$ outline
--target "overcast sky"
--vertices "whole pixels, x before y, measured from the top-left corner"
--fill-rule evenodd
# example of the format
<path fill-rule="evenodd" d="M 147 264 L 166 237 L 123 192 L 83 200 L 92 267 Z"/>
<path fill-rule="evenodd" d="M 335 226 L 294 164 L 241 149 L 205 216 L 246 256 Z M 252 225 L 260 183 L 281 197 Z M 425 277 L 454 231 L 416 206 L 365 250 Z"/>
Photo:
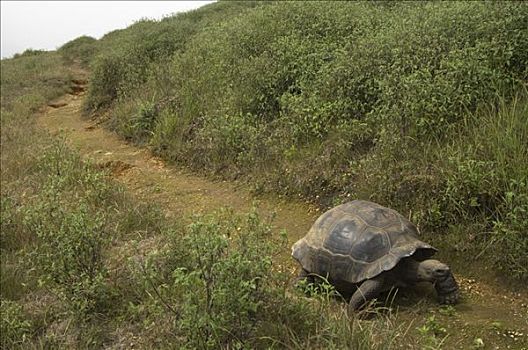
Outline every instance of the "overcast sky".
<path fill-rule="evenodd" d="M 113 30 L 127 27 L 142 18 L 159 19 L 172 13 L 181 12 L 200 7 L 214 1 L 9 1 L 1 0 L 1 57 L 6 58 L 30 48 L 35 49 L 53 50 L 73 39 L 83 35 L 87 35 L 98 38 Z"/>

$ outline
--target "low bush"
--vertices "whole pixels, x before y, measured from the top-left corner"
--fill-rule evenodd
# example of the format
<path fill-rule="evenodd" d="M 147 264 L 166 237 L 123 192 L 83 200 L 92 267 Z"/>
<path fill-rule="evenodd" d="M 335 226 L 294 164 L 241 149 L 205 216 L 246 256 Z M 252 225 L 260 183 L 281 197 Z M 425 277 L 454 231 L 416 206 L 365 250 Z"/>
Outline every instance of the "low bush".
<path fill-rule="evenodd" d="M 148 253 L 145 258 L 131 260 L 131 267 L 138 285 L 143 285 L 144 293 L 130 308 L 136 312 L 136 322 L 150 325 L 140 337 L 145 343 L 161 347 L 172 346 L 187 348 L 318 348 L 322 347 L 339 348 L 376 349 L 389 348 L 402 331 L 392 323 L 390 316 L 383 316 L 372 322 L 349 319 L 341 305 L 337 305 L 331 288 L 323 289 L 308 299 L 301 295 L 300 291 L 290 290 L 290 276 L 272 260 L 286 241 L 284 236 L 274 234 L 269 222 L 261 218 L 253 211 L 244 215 L 237 215 L 225 210 L 212 215 L 193 218 L 193 223 L 182 230 L 167 231 L 166 241 L 170 242 L 163 249 Z M 166 320 L 161 327 L 158 322 L 159 318 Z"/>
<path fill-rule="evenodd" d="M 46 53 L 48 51 L 43 50 L 33 49 L 27 49 L 23 52 L 21 53 L 17 53 L 12 57 L 15 58 L 22 58 L 34 56 L 39 56 Z"/>
<path fill-rule="evenodd" d="M 51 204 L 50 197 L 42 196 L 40 202 L 26 209 L 29 215 L 25 218 L 28 227 L 36 236 L 36 242 L 35 247 L 28 257 L 40 276 L 39 283 L 53 290 L 60 299 L 67 303 L 73 314 L 81 319 L 94 312 L 101 312 L 108 297 L 109 289 L 106 282 L 108 275 L 104 262 L 104 249 L 108 245 L 109 235 L 103 228 L 104 222 L 102 212 L 88 213 L 85 203 L 79 203 L 79 207 L 72 211 L 66 211 L 58 205 Z M 43 218 L 52 218 L 44 222 Z"/>
<path fill-rule="evenodd" d="M 70 64 L 77 63 L 83 67 L 87 68 L 98 52 L 98 48 L 97 41 L 95 38 L 88 36 L 82 36 L 68 42 L 62 46 L 57 50 L 61 55 L 65 61 L 66 64 Z"/>
<path fill-rule="evenodd" d="M 255 3 L 224 2 L 211 6 L 205 6 L 198 11 L 190 11 L 160 20 L 140 20 L 125 30 L 119 30 L 109 33 L 99 40 L 97 47 L 101 55 L 93 59 L 89 94 L 84 104 L 84 110 L 88 114 L 108 107 L 117 99 L 134 97 L 135 93 L 141 93 L 152 72 L 157 70 L 156 65 L 170 60 L 171 56 L 179 54 L 196 32 L 210 23 L 218 21 L 224 17 L 239 13 L 258 4 Z M 165 81 L 165 77 L 161 76 L 159 82 Z"/>
<path fill-rule="evenodd" d="M 520 3 L 497 4 L 491 3 L 307 3 L 278 2 L 231 8 L 225 3 L 213 4 L 186 17 L 177 16 L 162 23 L 141 23 L 115 35 L 128 39 L 122 51 L 102 56 L 97 65 L 86 108 L 110 106 L 110 125 L 117 132 L 134 141 L 148 144 L 161 156 L 187 165 L 195 170 L 225 178 L 245 178 L 261 190 L 272 190 L 295 197 L 302 196 L 327 207 L 352 198 L 368 198 L 407 213 L 426 231 L 446 231 L 454 222 L 481 223 L 483 231 L 490 232 L 497 218 L 503 223 L 505 200 L 511 183 L 524 183 L 526 174 L 510 164 L 521 164 L 526 161 L 521 145 L 525 125 L 512 115 L 485 114 L 483 110 L 501 105 L 501 111 L 521 98 L 528 76 L 527 6 Z M 140 27 L 147 33 L 178 33 L 178 45 L 172 47 L 160 39 L 159 44 L 137 33 Z M 495 123 L 494 118 L 504 123 L 515 123 L 514 130 Z M 222 18 L 208 16 L 213 9 L 226 15 Z M 486 128 L 483 139 L 476 136 L 483 124 Z M 492 148 L 482 152 L 479 142 Z"/>
<path fill-rule="evenodd" d="M 133 202 L 116 184 L 110 181 L 106 173 L 84 161 L 66 145 L 64 140 L 52 137 L 38 127 L 35 114 L 47 102 L 68 91 L 71 78 L 58 53 L 46 53 L 36 57 L 24 57 L 2 61 L 1 177 L 0 240 L 1 270 L 0 301 L 2 310 L 2 348 L 42 346 L 61 347 L 71 346 L 71 337 L 62 334 L 58 338 L 53 335 L 56 327 L 73 322 L 70 330 L 75 334 L 74 341 L 78 346 L 100 344 L 107 331 L 102 325 L 112 311 L 120 306 L 108 267 L 108 252 L 112 244 L 135 232 L 154 233 L 161 227 L 160 212 L 148 205 Z M 91 330 L 86 332 L 78 332 L 80 328 Z"/>
<path fill-rule="evenodd" d="M 0 301 L 0 327 L 1 341 L 0 343 L 1 347 L 7 349 L 22 345 L 28 341 L 33 331 L 33 327 L 30 320 L 29 321 L 21 305 L 13 301 L 6 300 L 2 298 Z"/>
<path fill-rule="evenodd" d="M 528 114 L 528 104 L 526 92 L 521 92 L 511 100 L 499 99 L 496 106 L 487 107 L 469 116 L 465 130 L 453 136 L 453 145 L 437 150 L 438 157 L 437 164 L 445 164 L 438 171 L 437 178 L 441 178 L 436 189 L 437 196 L 429 199 L 429 208 L 436 208 L 436 214 L 424 216 L 423 226 L 436 227 L 451 225 L 466 221 L 479 223 L 480 229 L 474 247 L 480 252 L 485 251 L 494 264 L 512 276 L 522 279 L 527 277 L 525 248 L 528 242 L 522 228 L 526 223 L 526 214 L 528 206 L 528 190 L 526 186 L 528 179 L 528 170 L 524 164 L 528 163 L 528 152 L 526 146 L 528 142 L 528 126 L 525 119 Z M 496 249 L 490 250 L 492 246 Z"/>
<path fill-rule="evenodd" d="M 445 243 L 443 232 L 454 233 L 453 251 L 461 247 L 466 259 L 490 260 L 505 275 L 525 280 L 528 218 L 527 130 L 527 6 L 521 3 L 301 3 L 218 2 L 199 10 L 158 21 L 140 21 L 128 29 L 112 32 L 99 41 L 84 37 L 66 44 L 59 53 L 30 51 L 1 63 L 1 192 L 0 229 L 1 279 L 0 298 L 2 347 L 127 347 L 121 339 L 129 336 L 142 347 L 223 348 L 390 348 L 410 327 L 386 313 L 367 321 L 345 315 L 343 304 L 330 288 L 310 289 L 311 299 L 289 287 L 290 272 L 276 256 L 285 249 L 283 238 L 273 232 L 271 223 L 252 212 L 242 217 L 228 211 L 195 218 L 186 228 L 163 219 L 159 208 L 132 200 L 102 172 L 37 127 L 33 116 L 44 104 L 68 91 L 72 76 L 63 65 L 85 54 L 94 56 L 89 94 L 84 105 L 86 112 L 108 111 L 111 127 L 129 139 L 150 145 L 157 153 L 209 174 L 230 178 L 246 177 L 258 188 L 309 198 L 326 207 L 354 198 L 371 199 L 408 215 L 434 243 Z M 140 237 L 135 247 L 130 239 Z"/>

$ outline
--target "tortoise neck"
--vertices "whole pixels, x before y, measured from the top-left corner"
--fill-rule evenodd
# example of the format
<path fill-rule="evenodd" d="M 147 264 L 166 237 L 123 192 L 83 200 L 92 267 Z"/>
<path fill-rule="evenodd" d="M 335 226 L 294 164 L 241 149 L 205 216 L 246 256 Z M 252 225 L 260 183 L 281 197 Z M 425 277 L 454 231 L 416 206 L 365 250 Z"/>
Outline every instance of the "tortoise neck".
<path fill-rule="evenodd" d="M 427 269 L 427 264 L 423 262 L 417 261 L 412 258 L 403 258 L 398 265 L 399 274 L 407 283 L 412 284 L 420 282 L 434 282 L 435 279 L 433 278 Z"/>

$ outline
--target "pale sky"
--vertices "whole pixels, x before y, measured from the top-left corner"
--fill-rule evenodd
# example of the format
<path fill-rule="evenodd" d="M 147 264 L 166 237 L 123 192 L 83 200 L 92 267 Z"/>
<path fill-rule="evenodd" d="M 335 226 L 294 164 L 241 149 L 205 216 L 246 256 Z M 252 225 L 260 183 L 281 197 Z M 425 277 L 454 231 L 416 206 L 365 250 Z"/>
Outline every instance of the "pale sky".
<path fill-rule="evenodd" d="M 98 39 L 105 34 L 113 30 L 125 28 L 141 18 L 158 19 L 173 13 L 186 11 L 200 7 L 215 1 L 9 1 L 1 0 L 1 58 L 10 57 L 16 53 L 20 53 L 29 48 L 34 49 L 54 50 L 71 40 L 83 35 L 88 35 Z"/>

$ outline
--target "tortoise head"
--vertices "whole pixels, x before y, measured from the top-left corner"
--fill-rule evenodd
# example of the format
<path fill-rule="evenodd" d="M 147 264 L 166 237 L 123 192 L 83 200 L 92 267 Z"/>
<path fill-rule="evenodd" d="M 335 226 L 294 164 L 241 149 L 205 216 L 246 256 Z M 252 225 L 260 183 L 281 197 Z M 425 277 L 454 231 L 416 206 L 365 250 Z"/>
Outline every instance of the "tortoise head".
<path fill-rule="evenodd" d="M 434 283 L 438 280 L 442 280 L 448 277 L 451 273 L 449 266 L 437 260 L 433 259 L 428 259 L 419 263 L 416 272 L 418 281 L 425 281 Z"/>
<path fill-rule="evenodd" d="M 438 297 L 440 303 L 445 304 L 454 304 L 458 301 L 459 295 L 458 290 L 458 286 L 450 269 L 447 265 L 437 260 L 432 259 L 428 259 L 418 263 L 416 273 L 418 281 L 427 281 L 434 284 Z"/>

